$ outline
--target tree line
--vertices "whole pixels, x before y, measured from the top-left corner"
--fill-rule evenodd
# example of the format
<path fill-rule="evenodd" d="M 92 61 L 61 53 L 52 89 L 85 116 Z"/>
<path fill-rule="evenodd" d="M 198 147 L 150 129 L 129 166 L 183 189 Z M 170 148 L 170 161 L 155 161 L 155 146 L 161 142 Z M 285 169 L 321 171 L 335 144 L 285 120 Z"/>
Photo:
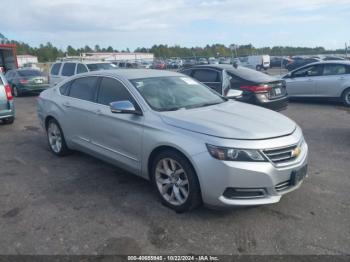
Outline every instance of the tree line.
<path fill-rule="evenodd" d="M 140 47 L 136 48 L 133 52 L 149 52 L 160 58 L 181 57 L 183 58 L 188 57 L 198 58 L 199 57 L 220 57 L 218 56 L 231 57 L 264 54 L 279 56 L 308 55 L 338 53 L 344 53 L 344 49 L 332 50 L 327 50 L 323 47 L 298 47 L 280 46 L 256 48 L 251 44 L 236 46 L 234 48 L 220 44 L 207 45 L 203 47 L 182 47 L 178 45 L 170 46 L 161 44 L 159 45 L 154 45 L 150 48 Z M 66 56 L 77 56 L 82 53 L 95 52 L 117 52 L 119 51 L 110 46 L 106 47 L 100 47 L 98 44 L 93 47 L 86 45 L 80 48 L 75 48 L 70 45 L 65 49 L 61 49 L 54 46 L 49 42 L 42 44 L 37 47 L 33 47 L 26 43 L 10 40 L 5 40 L 6 43 L 16 44 L 17 48 L 17 54 L 27 54 L 34 55 L 38 57 L 39 62 L 50 62 L 54 61 L 58 58 Z M 130 52 L 129 48 L 122 50 L 118 50 L 121 52 Z"/>

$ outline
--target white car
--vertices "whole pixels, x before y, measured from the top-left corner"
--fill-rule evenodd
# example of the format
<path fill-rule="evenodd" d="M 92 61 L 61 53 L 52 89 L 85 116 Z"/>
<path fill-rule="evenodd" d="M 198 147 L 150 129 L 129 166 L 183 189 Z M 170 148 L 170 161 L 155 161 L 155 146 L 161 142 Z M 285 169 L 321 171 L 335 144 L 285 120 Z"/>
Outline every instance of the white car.
<path fill-rule="evenodd" d="M 62 81 L 62 80 L 74 75 L 91 71 L 108 70 L 113 69 L 117 69 L 117 66 L 111 63 L 107 62 L 89 62 L 69 61 L 66 61 L 62 62 L 57 62 L 53 63 L 50 69 L 49 76 L 49 83 L 51 86 L 56 84 Z"/>
<path fill-rule="evenodd" d="M 261 71 L 262 69 L 267 70 L 270 66 L 270 56 L 268 55 L 255 55 L 257 56 L 253 56 L 241 57 L 239 58 L 242 66 L 243 66 L 250 68 L 258 70 L 256 71 Z"/>

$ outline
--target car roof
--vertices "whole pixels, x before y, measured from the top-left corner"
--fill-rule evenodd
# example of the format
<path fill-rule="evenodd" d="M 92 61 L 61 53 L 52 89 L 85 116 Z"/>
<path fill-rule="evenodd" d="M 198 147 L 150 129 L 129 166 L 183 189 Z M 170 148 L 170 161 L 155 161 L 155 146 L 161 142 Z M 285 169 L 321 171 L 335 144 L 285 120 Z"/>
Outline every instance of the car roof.
<path fill-rule="evenodd" d="M 109 76 L 113 76 L 130 80 L 134 79 L 145 78 L 161 77 L 178 76 L 184 76 L 183 74 L 171 71 L 166 70 L 146 69 L 113 69 L 111 70 L 105 70 L 88 72 L 80 75 L 86 75 L 84 76 L 90 75 Z"/>
<path fill-rule="evenodd" d="M 315 62 L 308 64 L 302 67 L 313 65 L 317 65 L 330 64 L 342 64 L 350 66 L 350 61 L 344 60 L 326 60 L 328 61 L 323 61 Z"/>
<path fill-rule="evenodd" d="M 198 65 L 187 68 L 188 69 L 196 69 L 201 68 L 205 69 L 208 68 L 221 70 L 225 70 L 240 78 L 253 82 L 259 83 L 268 82 L 272 82 L 277 80 L 276 77 L 268 75 L 264 73 L 242 66 L 238 65 L 237 67 L 232 66 L 234 65 L 226 64 L 211 64 L 209 65 Z"/>

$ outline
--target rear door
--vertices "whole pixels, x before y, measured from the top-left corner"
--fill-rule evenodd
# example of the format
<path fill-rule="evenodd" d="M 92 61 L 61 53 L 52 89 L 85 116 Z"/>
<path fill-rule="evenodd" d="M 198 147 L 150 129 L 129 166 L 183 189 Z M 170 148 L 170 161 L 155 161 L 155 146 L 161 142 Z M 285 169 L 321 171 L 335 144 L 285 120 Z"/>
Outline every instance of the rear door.
<path fill-rule="evenodd" d="M 316 83 L 319 79 L 319 78 L 322 73 L 322 65 L 310 65 L 312 66 L 307 66 L 299 69 L 293 72 L 292 73 L 290 78 L 286 78 L 287 90 L 289 96 L 296 97 L 309 97 L 316 96 Z"/>
<path fill-rule="evenodd" d="M 323 71 L 316 84 L 316 90 L 317 96 L 324 97 L 340 97 L 344 89 L 344 84 L 350 80 L 350 74 L 349 69 L 346 65 L 342 64 L 338 64 L 334 63 L 335 64 L 324 64 Z"/>
<path fill-rule="evenodd" d="M 96 76 L 88 76 L 73 80 L 66 92 L 66 95 L 62 96 L 62 103 L 64 114 L 60 121 L 62 122 L 64 131 L 69 140 L 76 144 L 86 148 L 91 148 L 91 134 L 90 130 L 93 130 L 95 113 L 94 114 L 94 109 L 97 85 L 99 78 Z"/>
<path fill-rule="evenodd" d="M 214 90 L 221 95 L 223 94 L 222 81 L 222 72 L 218 70 L 212 69 L 193 69 L 192 72 L 191 76 L 200 82 L 206 85 Z"/>

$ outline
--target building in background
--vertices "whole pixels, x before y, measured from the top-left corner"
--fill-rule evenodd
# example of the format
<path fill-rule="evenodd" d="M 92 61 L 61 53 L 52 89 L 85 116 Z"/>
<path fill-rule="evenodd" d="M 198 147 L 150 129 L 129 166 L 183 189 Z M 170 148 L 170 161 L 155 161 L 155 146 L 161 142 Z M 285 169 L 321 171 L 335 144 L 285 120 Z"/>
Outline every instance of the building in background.
<path fill-rule="evenodd" d="M 14 44 L 0 44 L 0 72 L 5 72 L 12 69 L 16 69 L 18 66 L 16 56 L 16 45 Z"/>
<path fill-rule="evenodd" d="M 31 65 L 36 65 L 38 62 L 38 57 L 31 55 L 17 55 L 17 59 L 18 67 L 27 67 Z"/>
<path fill-rule="evenodd" d="M 154 59 L 154 54 L 152 53 L 137 53 L 117 52 L 109 53 L 93 52 L 91 53 L 83 53 L 81 54 L 81 58 L 85 60 L 108 61 L 137 61 L 144 60 L 149 61 Z"/>

